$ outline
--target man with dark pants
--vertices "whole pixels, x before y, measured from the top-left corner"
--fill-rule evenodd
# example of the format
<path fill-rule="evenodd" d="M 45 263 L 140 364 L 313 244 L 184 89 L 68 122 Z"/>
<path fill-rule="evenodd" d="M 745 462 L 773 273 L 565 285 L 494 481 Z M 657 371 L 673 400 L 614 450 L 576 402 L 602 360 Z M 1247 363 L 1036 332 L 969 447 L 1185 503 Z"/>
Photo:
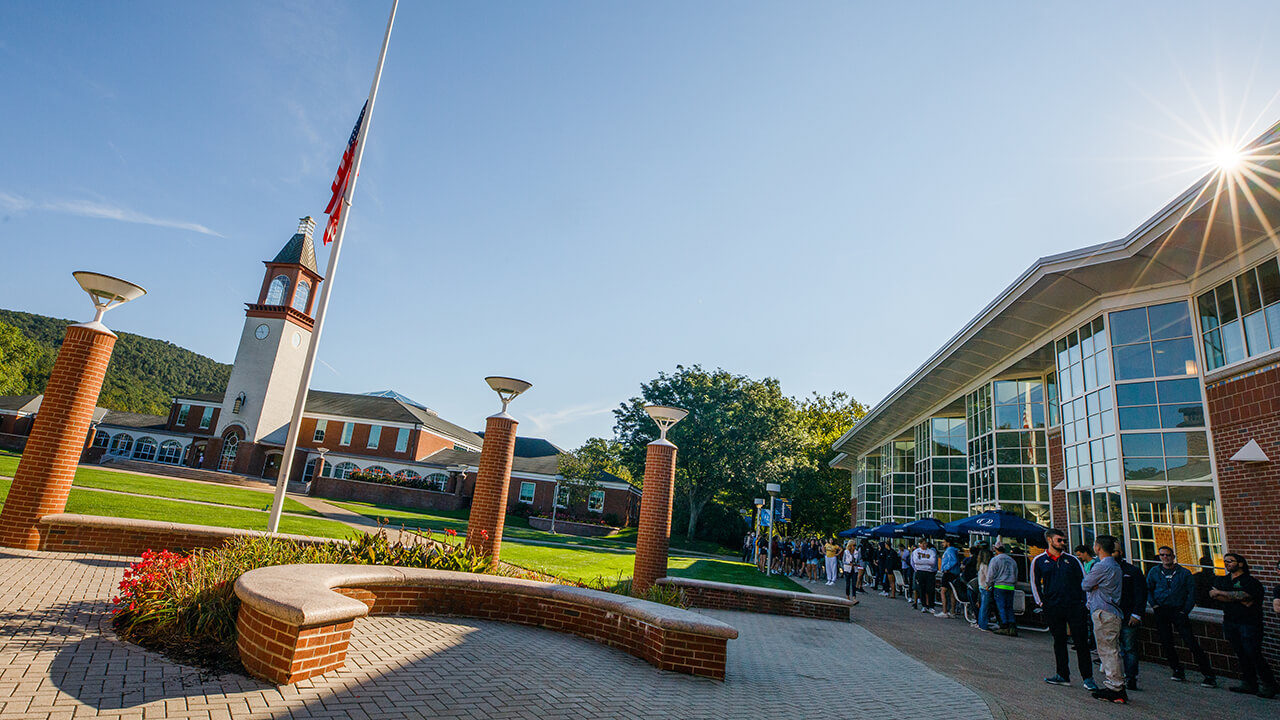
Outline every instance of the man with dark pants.
<path fill-rule="evenodd" d="M 913 574 L 917 589 L 917 597 L 921 605 L 920 611 L 931 613 L 935 611 L 934 604 L 936 580 L 937 554 L 933 548 L 929 547 L 926 539 L 920 538 L 916 549 L 911 553 L 911 563 L 913 567 Z"/>
<path fill-rule="evenodd" d="M 1145 579 L 1139 569 L 1125 559 L 1125 550 L 1122 542 L 1118 542 L 1114 556 L 1122 571 L 1122 587 L 1120 605 L 1123 618 L 1119 641 L 1119 648 L 1128 690 L 1139 690 L 1137 680 L 1139 669 L 1139 643 L 1138 639 L 1147 603 L 1147 587 Z"/>
<path fill-rule="evenodd" d="M 1185 682 L 1185 673 L 1174 645 L 1175 629 L 1192 654 L 1203 677 L 1202 686 L 1208 688 L 1217 687 L 1216 679 L 1208 658 L 1196 639 L 1189 620 L 1189 614 L 1196 604 L 1196 586 L 1194 577 L 1187 569 L 1177 564 L 1175 553 L 1171 547 L 1163 546 L 1157 550 L 1160 564 L 1149 571 L 1146 578 L 1147 593 L 1154 615 L 1157 629 L 1165 657 L 1172 671 L 1172 680 L 1179 682 Z"/>
<path fill-rule="evenodd" d="M 1265 591 L 1260 582 L 1249 573 L 1247 559 L 1236 553 L 1227 553 L 1224 557 L 1225 576 L 1216 580 L 1209 596 L 1223 605 L 1223 633 L 1238 657 L 1243 681 L 1242 685 L 1229 687 L 1230 691 L 1268 698 L 1276 697 L 1277 692 L 1276 680 L 1262 651 L 1263 633 L 1263 604 Z"/>
<path fill-rule="evenodd" d="M 1043 610 L 1043 615 L 1053 635 L 1056 666 L 1056 675 L 1044 679 L 1048 684 L 1071 685 L 1067 639 L 1068 628 L 1075 643 L 1077 665 L 1085 687 L 1092 691 L 1099 689 L 1093 679 L 1093 667 L 1087 642 L 1090 621 L 1086 607 L 1086 595 L 1082 587 L 1084 572 L 1082 563 L 1067 550 L 1067 540 L 1064 532 L 1053 527 L 1045 532 L 1047 551 L 1033 558 L 1030 568 L 1030 580 L 1034 600 Z"/>

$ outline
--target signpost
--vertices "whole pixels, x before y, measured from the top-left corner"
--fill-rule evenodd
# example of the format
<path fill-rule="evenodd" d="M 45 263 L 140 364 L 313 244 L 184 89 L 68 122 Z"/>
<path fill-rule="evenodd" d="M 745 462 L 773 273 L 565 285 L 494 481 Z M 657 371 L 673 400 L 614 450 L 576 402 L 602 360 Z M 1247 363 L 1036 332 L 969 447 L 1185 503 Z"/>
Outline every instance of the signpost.
<path fill-rule="evenodd" d="M 774 510 L 777 493 L 782 489 L 779 483 L 768 483 L 765 488 L 770 496 L 770 509 L 761 511 L 762 518 L 766 518 L 770 520 L 769 525 L 770 530 L 769 535 L 767 575 L 772 575 L 772 553 L 774 542 L 774 527 L 771 521 L 774 515 Z"/>

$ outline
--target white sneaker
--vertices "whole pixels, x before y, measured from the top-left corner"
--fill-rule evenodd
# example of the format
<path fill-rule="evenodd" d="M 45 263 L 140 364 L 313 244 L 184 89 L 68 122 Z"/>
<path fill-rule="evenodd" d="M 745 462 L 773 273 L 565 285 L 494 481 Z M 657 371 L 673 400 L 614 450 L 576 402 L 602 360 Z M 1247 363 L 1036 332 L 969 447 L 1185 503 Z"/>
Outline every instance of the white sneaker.
<path fill-rule="evenodd" d="M 926 607 L 921 607 L 920 612 L 925 613 L 929 613 L 933 612 Z"/>
<path fill-rule="evenodd" d="M 887 597 L 888 596 L 888 592 L 884 591 L 882 591 L 878 594 L 883 597 Z"/>
<path fill-rule="evenodd" d="M 935 617 L 943 618 L 947 616 L 948 615 L 944 612 L 939 610 L 933 613 Z"/>

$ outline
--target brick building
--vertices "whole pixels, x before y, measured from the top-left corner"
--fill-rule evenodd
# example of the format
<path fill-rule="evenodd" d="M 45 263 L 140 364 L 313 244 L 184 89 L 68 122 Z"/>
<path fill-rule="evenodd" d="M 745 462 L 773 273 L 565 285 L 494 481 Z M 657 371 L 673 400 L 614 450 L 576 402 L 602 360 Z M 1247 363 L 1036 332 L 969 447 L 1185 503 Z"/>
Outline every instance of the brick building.
<path fill-rule="evenodd" d="M 317 269 L 310 218 L 304 218 L 285 246 L 268 262 L 256 302 L 248 304 L 233 368 L 225 393 L 174 397 L 167 418 L 96 408 L 83 459 L 92 462 L 134 461 L 154 464 L 147 470 L 164 474 L 166 467 L 184 467 L 275 480 L 281 466 L 289 420 L 313 326 L 313 304 L 322 278 Z M 396 478 L 438 495 L 434 507 L 451 508 L 466 507 L 472 494 L 483 436 L 444 419 L 427 407 L 392 391 L 358 394 L 310 390 L 303 413 L 291 481 L 310 481 L 318 463 L 323 477 L 340 481 L 355 473 Z M 559 481 L 557 457 L 563 450 L 540 438 L 518 438 L 509 490 L 510 508 L 525 502 L 534 513 L 550 512 L 552 491 Z M 620 479 L 609 476 L 569 511 L 588 517 L 615 516 L 625 523 L 638 512 L 639 490 Z M 0 447 L 21 449 L 40 406 L 41 396 L 0 397 Z"/>
<path fill-rule="evenodd" d="M 833 466 L 851 471 L 852 522 L 861 526 L 933 515 L 945 520 L 999 507 L 1066 530 L 1073 546 L 1105 533 L 1125 540 L 1131 558 L 1146 570 L 1154 564 L 1158 546 L 1173 546 L 1180 561 L 1204 581 L 1221 572 L 1224 552 L 1243 553 L 1268 589 L 1280 582 L 1275 569 L 1280 548 L 1280 239 L 1274 230 L 1280 217 L 1280 195 L 1272 186 L 1280 163 L 1271 150 L 1280 139 L 1279 125 L 1253 143 L 1242 168 L 1215 170 L 1122 239 L 1039 259 L 834 444 Z M 1280 664 L 1280 620 L 1267 606 L 1267 654 Z M 1221 615 L 1205 598 L 1196 615 L 1206 636 L 1217 636 Z M 1252 440 L 1269 459 L 1254 462 L 1237 456 Z"/>

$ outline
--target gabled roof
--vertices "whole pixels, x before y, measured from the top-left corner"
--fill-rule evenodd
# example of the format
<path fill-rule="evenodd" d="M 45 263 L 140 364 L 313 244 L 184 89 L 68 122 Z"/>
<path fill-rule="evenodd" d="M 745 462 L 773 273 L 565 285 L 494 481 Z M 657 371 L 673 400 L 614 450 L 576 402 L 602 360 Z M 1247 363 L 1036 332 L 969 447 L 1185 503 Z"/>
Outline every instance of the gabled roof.
<path fill-rule="evenodd" d="M 310 235 L 300 232 L 295 234 L 291 238 L 270 263 L 298 264 L 319 276 L 314 246 Z"/>
<path fill-rule="evenodd" d="M 557 475 L 559 470 L 557 455 L 534 457 L 534 458 L 515 456 L 512 461 L 512 470 L 513 474 L 530 473 L 549 475 Z M 420 461 L 444 466 L 457 465 L 478 466 L 480 458 L 480 453 L 453 449 L 443 449 Z"/>
<path fill-rule="evenodd" d="M 111 410 L 107 410 L 98 424 L 117 427 L 163 431 L 167 424 L 167 417 Z"/>
<path fill-rule="evenodd" d="M 559 455 L 565 451 L 549 441 L 542 438 L 525 437 L 517 436 L 513 453 L 515 457 L 530 458 L 535 458 Z M 474 433 L 483 439 L 484 430 Z"/>
<path fill-rule="evenodd" d="M 434 431 L 476 447 L 482 447 L 482 438 L 466 429 L 442 419 L 432 411 L 405 402 L 399 398 L 312 390 L 308 393 L 305 413 L 324 414 L 362 419 L 422 425 Z"/>
<path fill-rule="evenodd" d="M 0 396 L 0 410 L 27 413 L 34 413 L 38 411 L 42 400 L 43 395 L 20 395 L 16 396 Z"/>

